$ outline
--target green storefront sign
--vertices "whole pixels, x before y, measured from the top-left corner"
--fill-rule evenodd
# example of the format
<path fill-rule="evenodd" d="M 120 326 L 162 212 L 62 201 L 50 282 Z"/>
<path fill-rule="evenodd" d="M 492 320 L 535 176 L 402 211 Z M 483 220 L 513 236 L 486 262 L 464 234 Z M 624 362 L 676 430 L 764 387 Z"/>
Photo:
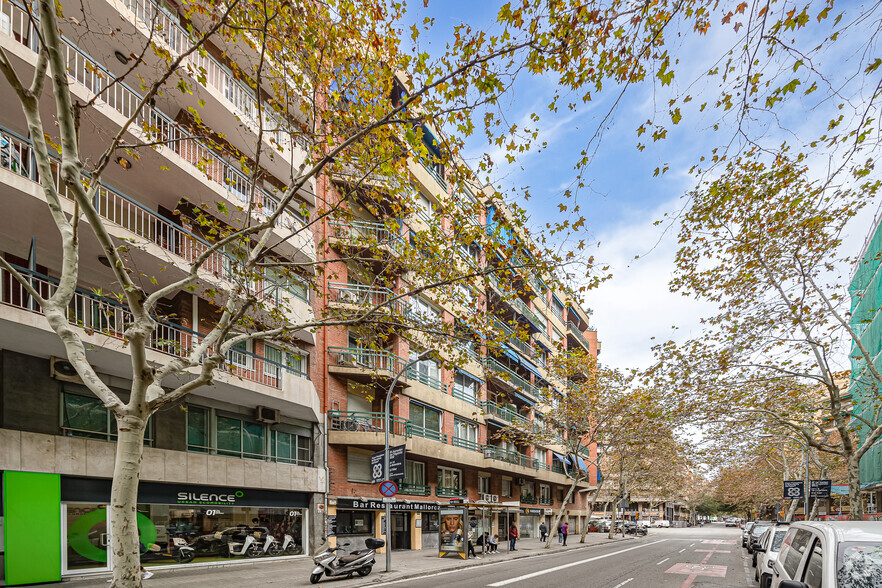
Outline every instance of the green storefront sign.
<path fill-rule="evenodd" d="M 7 586 L 47 582 L 61 582 L 61 486 L 59 474 L 5 471 L 3 475 L 3 515 L 5 582 Z M 21 538 L 34 537 L 36 532 L 40 536 L 40 541 L 26 540 Z"/>

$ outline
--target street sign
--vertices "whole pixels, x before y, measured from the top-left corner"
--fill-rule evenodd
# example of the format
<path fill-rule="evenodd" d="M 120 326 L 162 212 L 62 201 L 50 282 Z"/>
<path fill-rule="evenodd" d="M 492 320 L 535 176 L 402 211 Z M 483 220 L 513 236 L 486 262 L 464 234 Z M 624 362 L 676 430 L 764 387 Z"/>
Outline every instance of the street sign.
<path fill-rule="evenodd" d="M 379 489 L 381 494 L 385 497 L 392 497 L 396 495 L 398 491 L 398 486 L 393 482 L 388 480 L 381 483 Z"/>
<path fill-rule="evenodd" d="M 797 499 L 804 499 L 804 482 L 801 480 L 788 480 L 784 481 L 783 490 L 783 497 L 788 500 Z"/>
<path fill-rule="evenodd" d="M 390 471 L 387 475 L 384 471 L 384 451 L 375 452 L 371 456 L 371 471 L 372 483 L 376 484 L 386 480 L 404 479 L 405 475 L 405 445 L 404 445 L 389 448 L 389 467 Z"/>
<path fill-rule="evenodd" d="M 831 480 L 810 480 L 810 498 L 831 498 Z"/>

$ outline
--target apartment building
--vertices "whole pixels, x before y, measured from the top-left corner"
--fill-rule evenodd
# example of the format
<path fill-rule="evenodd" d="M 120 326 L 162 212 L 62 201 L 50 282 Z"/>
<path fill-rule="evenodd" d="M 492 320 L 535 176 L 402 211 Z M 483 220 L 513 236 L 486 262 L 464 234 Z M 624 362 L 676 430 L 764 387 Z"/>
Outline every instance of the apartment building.
<path fill-rule="evenodd" d="M 405 447 L 404 471 L 393 477 L 399 488 L 388 525 L 391 549 L 436 550 L 439 546 L 440 510 L 453 504 L 467 510 L 475 538 L 485 531 L 504 537 L 512 521 L 518 526 L 522 537 L 538 537 L 538 526 L 561 506 L 570 484 L 568 459 L 562 446 L 521 443 L 502 435 L 514 425 L 541 426 L 543 402 L 550 388 L 565 396 L 566 383 L 553 380 L 545 367 L 549 356 L 578 347 L 596 356 L 600 348 L 596 333 L 589 323 L 589 315 L 576 300 L 552 289 L 529 268 L 509 274 L 497 274 L 418 293 L 400 301 L 410 318 L 418 317 L 437 325 L 455 325 L 465 308 L 476 309 L 492 323 L 493 338 L 506 341 L 500 345 L 466 334 L 455 344 L 466 357 L 459 363 L 447 361 L 444 353 L 420 359 L 427 346 L 414 330 L 392 330 L 379 337 L 350 328 L 323 328 L 316 334 L 320 355 L 326 361 L 322 375 L 328 428 L 328 464 L 330 472 L 327 531 L 331 542 L 343 540 L 360 546 L 366 538 L 383 536 L 385 509 L 372 468 L 371 456 L 384 449 L 386 435 L 384 405 L 389 386 L 395 382 L 388 435 L 391 447 Z M 455 220 L 438 215 L 450 201 L 469 211 L 458 220 L 496 238 L 488 248 L 456 244 L 464 273 L 481 271 L 495 264 L 514 243 L 529 239 L 528 234 L 499 234 L 498 226 L 508 213 L 489 186 L 482 189 L 449 181 L 442 166 L 430 157 L 409 161 L 415 209 L 402 219 L 367 212 L 372 206 L 362 205 L 357 191 L 342 177 L 330 187 L 341 198 L 352 198 L 353 221 L 316 237 L 330 244 L 329 260 L 333 260 L 335 281 L 327 283 L 324 301 L 336 309 L 368 298 L 378 304 L 409 289 L 406 274 L 389 281 L 396 259 L 413 239 L 413 233 L 432 223 L 453 235 L 457 228 Z M 589 480 L 581 484 L 567 507 L 566 517 L 575 533 L 586 520 L 585 495 L 596 472 L 592 467 Z M 437 146 L 434 131 L 423 128 L 423 136 Z M 382 267 L 388 279 L 378 281 L 377 268 Z M 529 338 L 516 336 L 514 329 L 529 331 Z M 363 254 L 359 264 L 352 261 L 356 250 Z M 462 297 L 448 295 L 455 288 L 465 292 Z M 365 247 L 363 235 L 370 235 L 371 250 Z"/>
<path fill-rule="evenodd" d="M 252 341 L 232 349 L 210 385 L 194 392 L 181 404 L 161 410 L 151 420 L 145 441 L 138 509 L 142 542 L 161 547 L 144 565 L 191 565 L 173 557 L 177 539 L 196 545 L 195 563 L 244 559 L 229 554 L 223 539 L 245 528 L 270 532 L 285 545 L 280 557 L 312 553 L 324 539 L 322 512 L 327 484 L 320 397 L 310 377 L 316 369 L 315 334 L 304 329 L 281 341 Z M 214 226 L 238 226 L 248 219 L 217 212 L 240 210 L 253 187 L 259 201 L 256 219 L 276 209 L 283 174 L 304 157 L 302 146 L 279 135 L 263 165 L 262 183 L 252 186 L 253 163 L 230 152 L 252 153 L 257 140 L 255 93 L 235 75 L 229 49 L 208 44 L 205 52 L 191 55 L 189 64 L 208 72 L 205 84 L 194 84 L 192 93 L 165 92 L 140 113 L 126 140 L 145 140 L 143 122 L 166 144 L 119 157 L 104 175 L 95 205 L 117 243 L 127 244 L 126 263 L 148 293 L 181 278 L 213 238 L 205 223 L 193 219 L 215 214 Z M 61 515 L 60 528 L 34 529 L 40 538 L 6 536 L 7 558 L 10 544 L 34 544 L 47 570 L 59 563 L 62 576 L 107 571 L 114 562 L 108 547 L 107 505 L 114 463 L 115 420 L 75 374 L 58 339 L 27 292 L 4 270 L 0 270 L 0 466 L 6 486 L 2 514 L 8 532 L 22 517 L 32 523 L 53 509 L 30 510 L 30 498 L 45 486 L 61 488 L 54 500 Z M 87 0 L 76 14 L 92 28 L 76 26 L 77 18 L 61 22 L 71 93 L 81 104 L 95 98 L 95 107 L 84 111 L 79 145 L 85 158 L 94 158 L 132 113 L 141 96 L 131 78 L 119 84 L 115 79 L 130 67 L 132 47 L 145 47 L 152 30 L 153 41 L 176 56 L 190 40 L 173 5 L 149 0 Z M 4 81 L 0 86 L 0 192 L 5 212 L 0 221 L 0 255 L 29 277 L 31 285 L 46 296 L 56 287 L 61 262 L 60 240 L 40 188 L 27 126 L 12 88 Z M 68 317 L 81 330 L 89 355 L 102 380 L 126 399 L 132 362 L 122 333 L 131 316 L 120 300 L 113 276 L 94 236 L 85 227 L 80 234 L 81 277 Z M 160 365 L 185 352 L 217 323 L 217 295 L 239 278 L 236 250 L 213 254 L 203 266 L 195 289 L 182 289 L 161 302 L 162 314 L 149 344 L 148 359 Z M 267 271 L 249 285 L 265 305 L 250 317 L 258 325 L 278 311 L 294 323 L 313 316 L 312 291 L 297 280 Z M 23 79 L 30 79 L 37 64 L 37 32 L 21 3 L 4 0 L 0 6 L 0 44 Z M 297 213 L 314 205 L 313 184 L 297 194 L 298 209 L 285 214 L 271 236 L 272 254 L 278 260 L 307 261 L 316 259 L 315 243 Z M 193 129 L 189 108 L 198 103 L 202 123 L 224 140 L 209 146 Z M 48 87 L 41 106 L 43 121 L 53 121 L 55 109 Z M 140 73 L 149 77 L 155 56 L 149 51 Z M 65 214 L 74 214 L 74 203 L 63 190 Z M 6 565 L 42 568 L 20 558 Z M 235 49 L 246 56 L 251 49 L 242 43 Z M 229 153 L 216 147 L 226 141 Z"/>
<path fill-rule="evenodd" d="M 882 297 L 882 275 L 880 257 L 882 250 L 882 225 L 878 216 L 860 254 L 860 262 L 852 278 L 850 286 L 851 304 L 850 326 L 859 337 L 862 344 L 868 351 L 878 370 L 882 365 L 882 320 L 879 313 L 880 301 Z M 879 407 L 876 381 L 866 373 L 866 362 L 861 358 L 857 346 L 853 346 L 851 356 L 851 380 L 848 391 L 851 404 L 865 422 L 878 423 Z M 882 502 L 882 452 L 872 448 L 860 460 L 860 477 L 866 517 L 876 521 Z M 859 437 L 862 441 L 866 434 L 866 427 L 860 426 Z"/>

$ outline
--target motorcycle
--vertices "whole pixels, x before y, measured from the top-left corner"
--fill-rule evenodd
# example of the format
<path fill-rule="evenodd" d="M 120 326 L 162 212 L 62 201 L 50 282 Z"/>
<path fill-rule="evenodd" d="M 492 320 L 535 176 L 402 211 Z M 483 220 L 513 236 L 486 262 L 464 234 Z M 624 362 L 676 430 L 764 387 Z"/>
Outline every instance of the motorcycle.
<path fill-rule="evenodd" d="M 340 546 L 326 550 L 313 558 L 316 565 L 310 576 L 310 582 L 314 584 L 318 583 L 323 574 L 329 577 L 340 576 L 346 576 L 350 578 L 356 573 L 363 578 L 370 573 L 375 562 L 375 550 L 385 546 L 385 540 L 369 538 L 365 540 L 366 550 L 356 550 L 347 555 L 338 556 L 336 552 L 343 547 L 347 547 L 351 543 L 345 543 Z"/>
<path fill-rule="evenodd" d="M 283 555 L 281 554 L 290 555 L 295 555 L 300 554 L 302 550 L 296 543 L 293 537 L 289 534 L 285 534 L 283 542 L 280 545 L 277 541 L 269 550 L 269 554 L 273 556 Z"/>
<path fill-rule="evenodd" d="M 160 545 L 154 544 L 147 546 L 141 543 L 141 551 L 140 560 L 142 563 L 147 562 L 157 562 L 171 559 L 178 563 L 189 563 L 195 558 L 196 554 L 194 549 L 188 545 L 185 539 L 181 537 L 173 537 L 169 550 L 164 550 Z"/>
<path fill-rule="evenodd" d="M 257 557 L 268 553 L 273 545 L 276 544 L 275 539 L 269 534 L 267 530 L 258 528 L 249 533 L 242 542 L 232 540 L 227 544 L 229 556 L 238 555 L 250 558 Z"/>

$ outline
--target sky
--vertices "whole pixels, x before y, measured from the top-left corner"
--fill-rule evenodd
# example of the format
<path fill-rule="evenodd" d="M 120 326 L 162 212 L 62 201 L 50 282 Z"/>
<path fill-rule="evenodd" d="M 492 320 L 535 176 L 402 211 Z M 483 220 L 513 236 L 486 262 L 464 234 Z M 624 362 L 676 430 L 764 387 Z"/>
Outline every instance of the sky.
<path fill-rule="evenodd" d="M 678 226 L 669 220 L 684 206 L 683 196 L 696 185 L 688 169 L 725 135 L 708 131 L 714 120 L 684 111 L 684 124 L 670 128 L 667 140 L 656 143 L 648 142 L 644 152 L 637 151 L 636 127 L 666 105 L 666 96 L 650 86 L 635 86 L 626 92 L 586 174 L 591 186 L 578 192 L 578 201 L 587 218 L 587 230 L 578 236 L 594 243 L 590 252 L 599 264 L 608 264 L 613 277 L 585 295 L 585 305 L 592 310 L 591 320 L 602 343 L 601 363 L 615 368 L 645 368 L 653 364 L 652 345 L 670 338 L 680 341 L 700 334 L 700 318 L 715 311 L 709 304 L 671 293 L 667 285 L 673 274 Z M 533 196 L 530 200 L 515 199 L 530 215 L 533 228 L 554 220 L 561 191 L 572 184 L 575 173 L 572 165 L 607 111 L 617 89 L 608 87 L 590 104 L 582 104 L 576 114 L 563 110 L 555 117 L 545 111 L 555 86 L 543 77 L 521 77 L 505 103 L 508 121 L 526 120 L 531 112 L 544 111 L 539 134 L 549 147 L 523 155 L 512 165 L 500 165 L 490 180 L 500 190 L 517 194 L 527 187 Z M 418 23 L 425 15 L 435 19 L 431 32 L 420 40 L 421 48 L 435 54 L 443 49 L 453 27 L 463 22 L 492 32 L 498 3 L 490 0 L 444 0 L 412 3 L 409 18 Z M 681 54 L 688 57 L 680 64 L 675 86 L 700 77 L 734 41 L 733 35 L 713 26 L 707 37 L 702 37 L 694 47 L 683 46 Z M 876 209 L 875 203 L 854 223 L 845 239 L 845 249 L 857 252 L 870 229 Z M 799 104 L 792 111 L 782 110 L 782 124 L 802 131 L 829 120 L 820 109 L 807 119 Z M 485 152 L 494 152 L 479 136 L 467 143 L 467 154 L 476 160 Z M 845 40 L 841 54 L 828 57 L 847 64 L 851 45 Z M 669 172 L 654 178 L 655 168 L 669 165 Z M 781 129 L 773 128 L 760 131 L 774 139 Z M 698 95 L 715 88 L 689 88 Z"/>

